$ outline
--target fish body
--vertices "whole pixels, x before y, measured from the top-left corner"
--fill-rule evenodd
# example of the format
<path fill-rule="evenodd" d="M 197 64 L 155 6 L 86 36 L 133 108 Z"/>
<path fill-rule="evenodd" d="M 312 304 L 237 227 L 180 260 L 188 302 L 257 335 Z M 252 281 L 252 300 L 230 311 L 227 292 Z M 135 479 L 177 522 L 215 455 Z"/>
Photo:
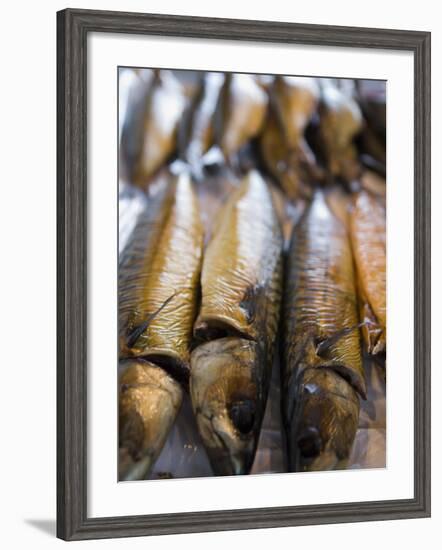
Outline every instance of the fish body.
<path fill-rule="evenodd" d="M 125 110 L 124 108 L 123 101 L 120 97 L 120 113 L 124 111 L 124 116 L 120 123 L 121 125 L 121 148 L 124 171 L 129 180 L 133 175 L 142 149 L 144 137 L 144 123 L 147 113 L 149 92 L 154 81 L 154 71 L 150 69 L 144 69 L 139 71 L 127 71 L 132 77 L 130 84 L 126 92 L 127 98 Z"/>
<path fill-rule="evenodd" d="M 363 190 L 355 196 L 350 218 L 350 233 L 357 274 L 358 289 L 360 300 L 361 319 L 364 323 L 362 333 L 368 352 L 374 355 L 385 351 L 386 347 L 386 219 L 385 208 L 379 198 Z"/>
<path fill-rule="evenodd" d="M 305 129 L 311 120 L 318 106 L 320 95 L 320 91 L 316 80 L 312 78 L 302 77 L 295 77 L 279 76 L 275 78 L 272 93 L 273 104 L 276 108 L 276 112 L 285 136 L 288 147 L 295 150 L 300 148 L 303 145 Z"/>
<path fill-rule="evenodd" d="M 199 430 L 216 474 L 227 475 L 249 473 L 253 461 L 265 407 L 272 364 L 279 314 L 282 277 L 282 235 L 269 190 L 258 172 L 252 171 L 246 176 L 221 209 L 212 236 L 205 253 L 201 278 L 201 308 L 194 327 L 194 334 L 199 346 L 192 352 L 190 386 L 192 402 Z"/>
<path fill-rule="evenodd" d="M 194 331 L 196 336 L 206 339 L 206 333 L 216 328 L 243 334 L 248 338 L 255 339 L 261 334 L 263 322 L 260 314 L 270 312 L 270 318 L 266 317 L 266 322 L 271 321 L 270 333 L 276 332 L 278 314 L 272 303 L 273 291 L 278 292 L 279 285 L 276 280 L 280 278 L 282 236 L 270 193 L 265 182 L 257 171 L 251 171 L 241 182 L 237 189 L 233 191 L 219 212 L 212 234 L 212 238 L 205 251 L 201 277 L 202 296 L 200 311 L 195 324 Z M 256 311 L 257 300 L 261 300 L 265 307 Z"/>
<path fill-rule="evenodd" d="M 199 164 L 203 156 L 209 149 L 212 145 L 214 141 L 214 116 L 216 109 L 220 91 L 224 78 L 223 74 L 214 72 L 207 74 L 204 78 L 199 90 L 187 111 L 179 130 L 179 146 L 181 158 L 186 161 L 191 165 Z"/>
<path fill-rule="evenodd" d="M 351 195 L 344 190 L 342 186 L 332 185 L 324 189 L 324 196 L 328 207 L 337 219 L 339 219 L 348 231 L 349 227 L 350 212 L 351 206 Z"/>
<path fill-rule="evenodd" d="M 340 177 L 345 181 L 350 182 L 357 178 L 360 172 L 360 168 L 357 157 L 357 152 L 354 140 L 363 128 L 363 120 L 361 111 L 357 103 L 352 97 L 345 94 L 331 83 L 326 83 L 323 88 L 319 111 L 320 115 L 319 130 L 321 144 L 325 161 L 330 177 Z"/>
<path fill-rule="evenodd" d="M 345 226 L 329 209 L 322 192 L 317 191 L 310 206 L 294 229 L 288 258 L 283 313 L 283 413 L 288 442 L 290 469 L 321 469 L 334 468 L 349 455 L 357 427 L 359 410 L 358 393 L 365 398 L 366 388 L 359 341 L 359 330 L 352 256 L 350 244 Z M 341 418 L 348 418 L 342 425 Z"/>
<path fill-rule="evenodd" d="M 260 139 L 261 154 L 268 170 L 279 183 L 289 199 L 293 201 L 301 196 L 310 198 L 312 193 L 311 183 L 318 180 L 321 176 L 315 162 L 315 158 L 306 141 L 304 133 L 318 106 L 319 94 L 319 88 L 314 78 L 276 77 L 270 92 L 271 106 Z"/>
<path fill-rule="evenodd" d="M 385 178 L 370 170 L 365 170 L 361 176 L 360 180 L 361 188 L 363 189 L 372 195 L 382 204 L 385 210 L 386 204 L 386 182 Z"/>
<path fill-rule="evenodd" d="M 145 112 L 142 131 L 140 149 L 133 176 L 134 183 L 145 188 L 154 174 L 166 161 L 175 150 L 178 124 L 183 114 L 186 103 L 186 98 L 182 87 L 170 71 L 160 71 L 155 76 L 154 81 L 150 88 L 146 101 Z"/>
<path fill-rule="evenodd" d="M 253 76 L 245 74 L 227 74 L 221 92 L 216 115 L 216 140 L 225 158 L 228 159 L 236 153 L 251 139 L 258 135 L 263 125 L 267 108 L 268 98 L 266 93 Z"/>
<path fill-rule="evenodd" d="M 299 163 L 298 158 L 288 146 L 287 142 L 275 116 L 270 112 L 260 138 L 260 147 L 262 158 L 267 169 L 279 184 L 284 193 L 291 201 L 295 201 L 301 196 L 309 196 L 311 192 L 310 187 L 306 185 L 302 177 L 303 173 Z"/>
<path fill-rule="evenodd" d="M 154 202 L 148 204 L 148 210 L 135 229 L 134 237 L 120 268 L 119 279 L 120 293 L 119 312 L 120 356 L 154 358 L 166 362 L 166 367 L 180 379 L 188 377 L 189 363 L 189 352 L 193 322 L 196 315 L 203 240 L 203 230 L 199 216 L 198 204 L 189 175 L 182 173 L 167 184 Z"/>
<path fill-rule="evenodd" d="M 120 455 L 125 454 L 128 463 L 120 468 L 121 479 L 142 479 L 147 475 L 160 452 L 178 411 L 182 397 L 182 386 L 187 387 L 190 367 L 190 348 L 193 324 L 197 309 L 203 238 L 203 232 L 199 217 L 196 198 L 189 175 L 182 173 L 164 186 L 149 203 L 134 231 L 133 239 L 125 251 L 119 270 L 119 323 L 120 365 L 123 373 L 120 379 L 119 403 L 120 425 Z"/>

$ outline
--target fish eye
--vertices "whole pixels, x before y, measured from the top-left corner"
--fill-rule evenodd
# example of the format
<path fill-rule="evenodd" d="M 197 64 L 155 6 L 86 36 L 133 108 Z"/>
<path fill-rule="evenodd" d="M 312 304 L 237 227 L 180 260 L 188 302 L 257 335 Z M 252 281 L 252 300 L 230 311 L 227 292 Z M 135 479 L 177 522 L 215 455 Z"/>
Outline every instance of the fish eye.
<path fill-rule="evenodd" d="M 255 404 L 252 400 L 248 399 L 234 401 L 230 406 L 229 410 L 229 414 L 233 424 L 238 431 L 244 435 L 249 433 L 252 429 L 254 425 L 255 419 Z"/>

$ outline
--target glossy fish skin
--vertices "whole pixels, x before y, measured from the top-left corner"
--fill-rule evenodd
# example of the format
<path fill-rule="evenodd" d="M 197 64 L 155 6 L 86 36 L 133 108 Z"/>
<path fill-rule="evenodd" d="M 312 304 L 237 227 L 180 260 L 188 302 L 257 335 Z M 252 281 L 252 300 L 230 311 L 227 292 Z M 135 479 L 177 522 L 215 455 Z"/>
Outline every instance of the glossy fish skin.
<path fill-rule="evenodd" d="M 133 79 L 128 92 L 127 107 L 124 119 L 122 122 L 121 143 L 122 158 L 125 165 L 124 167 L 129 177 L 135 171 L 136 164 L 141 152 L 144 136 L 144 122 L 146 115 L 148 103 L 148 95 L 154 80 L 154 71 L 148 69 L 144 69 L 139 71 L 133 72 Z"/>
<path fill-rule="evenodd" d="M 216 115 L 216 140 L 226 159 L 231 158 L 244 145 L 259 133 L 263 125 L 267 108 L 268 98 L 266 93 L 253 76 L 245 74 L 234 74 L 228 73 L 225 78 L 221 93 Z"/>
<path fill-rule="evenodd" d="M 193 323 L 197 312 L 197 308 L 203 241 L 203 230 L 200 220 L 197 200 L 188 173 L 182 173 L 170 181 L 155 203 L 148 205 L 148 210 L 136 229 L 132 244 L 128 249 L 119 271 L 119 311 L 120 357 L 144 357 L 159 363 L 177 378 L 186 383 L 189 370 L 189 353 Z"/>
<path fill-rule="evenodd" d="M 375 197 L 383 206 L 385 210 L 386 206 L 386 179 L 373 172 L 366 169 L 361 176 L 360 182 L 361 184 L 361 188 Z"/>
<path fill-rule="evenodd" d="M 290 471 L 318 471 L 345 468 L 347 463 L 358 426 L 360 406 L 359 398 L 352 386 L 337 373 L 331 369 L 325 368 L 308 368 L 302 374 L 295 384 L 290 421 L 288 422 L 289 430 L 287 439 L 288 443 L 289 467 Z"/>
<path fill-rule="evenodd" d="M 364 323 L 362 333 L 369 353 L 375 355 L 385 351 L 386 347 L 386 219 L 385 208 L 378 198 L 363 190 L 355 196 L 350 218 L 350 232 L 357 273 L 358 289 L 360 295 L 361 319 Z"/>
<path fill-rule="evenodd" d="M 213 119 L 216 109 L 220 91 L 224 78 L 222 73 L 213 72 L 205 75 L 199 91 L 191 104 L 187 110 L 179 129 L 179 146 L 181 158 L 186 161 L 191 165 L 199 164 L 203 156 L 209 149 L 213 143 L 214 137 Z"/>
<path fill-rule="evenodd" d="M 183 391 L 179 383 L 160 367 L 150 362 L 139 359 L 130 359 L 120 363 L 122 373 L 119 380 L 119 430 L 120 464 L 119 478 L 123 481 L 144 479 L 157 459 L 175 419 L 181 405 Z"/>
<path fill-rule="evenodd" d="M 361 110 L 354 99 L 346 95 L 332 84 L 326 83 L 323 88 L 319 111 L 320 115 L 319 130 L 320 140 L 330 178 L 341 177 L 344 181 L 351 182 L 359 176 L 360 168 L 357 157 L 357 152 L 354 142 L 355 137 L 360 133 L 363 127 L 363 120 Z"/>
<path fill-rule="evenodd" d="M 318 106 L 320 91 L 315 79 L 304 77 L 293 77 L 279 76 L 275 78 L 272 93 L 273 103 L 276 109 L 276 113 L 286 138 L 288 147 L 295 150 L 306 146 L 304 138 L 304 132 Z"/>
<path fill-rule="evenodd" d="M 144 128 L 142 134 L 142 143 L 133 179 L 136 184 L 142 187 L 146 187 L 154 173 L 163 165 L 176 148 L 177 128 L 185 108 L 186 100 L 182 87 L 170 71 L 159 71 L 155 76 L 155 80 L 152 85 L 147 100 L 146 113 L 144 119 Z"/>
<path fill-rule="evenodd" d="M 328 187 L 324 191 L 324 196 L 328 207 L 335 217 L 341 221 L 348 231 L 349 227 L 349 223 L 351 206 L 351 195 L 344 190 L 341 186 L 333 185 Z"/>
<path fill-rule="evenodd" d="M 269 190 L 260 175 L 253 171 L 248 174 L 222 207 L 204 258 L 201 282 L 202 291 L 201 308 L 194 327 L 195 338 L 200 344 L 192 353 L 190 387 L 193 407 L 199 428 L 215 474 L 228 475 L 249 473 L 253 461 L 266 401 L 273 358 L 278 321 L 282 279 L 282 235 Z"/>
<path fill-rule="evenodd" d="M 300 176 L 303 174 L 299 159 L 288 146 L 287 142 L 274 114 L 270 111 L 260 137 L 260 148 L 262 157 L 267 168 L 270 173 L 276 180 L 290 201 L 296 201 L 300 196 L 308 197 L 311 193 L 310 188 L 306 185 Z"/>
<path fill-rule="evenodd" d="M 365 398 L 366 388 L 359 341 L 359 330 L 352 253 L 345 226 L 328 208 L 323 193 L 317 191 L 310 206 L 294 229 L 287 264 L 285 295 L 283 303 L 283 346 L 284 350 L 283 385 L 283 413 L 288 439 L 289 459 L 292 469 L 298 462 L 297 441 L 303 435 L 297 430 L 310 426 L 313 432 L 320 430 L 322 444 L 313 445 L 306 470 L 321 462 L 332 467 L 326 442 L 330 442 L 331 448 L 341 448 L 340 457 L 350 454 L 351 446 L 346 426 L 341 426 L 322 416 L 327 413 L 320 403 L 328 400 L 330 411 L 341 409 L 341 403 L 335 403 L 334 388 L 339 387 L 349 403 L 353 403 L 354 390 Z M 299 402 L 303 381 L 307 380 L 321 387 L 322 398 L 318 400 L 312 398 Z M 359 408 L 352 405 L 343 407 L 349 414 L 349 426 L 357 425 Z"/>
<path fill-rule="evenodd" d="M 282 236 L 270 193 L 265 182 L 257 171 L 250 171 L 243 179 L 237 189 L 231 193 L 218 215 L 213 232 L 213 236 L 205 252 L 201 276 L 202 297 L 200 311 L 194 326 L 194 335 L 207 339 L 206 333 L 215 330 L 223 330 L 232 331 L 255 340 L 261 335 L 266 322 L 272 336 L 276 332 L 278 315 L 273 302 L 279 292 L 280 284 Z"/>
<path fill-rule="evenodd" d="M 319 97 L 319 89 L 315 79 L 310 78 L 286 77 L 277 76 L 270 91 L 271 105 L 260 140 L 261 153 L 267 168 L 279 183 L 290 200 L 294 201 L 300 197 L 311 198 L 312 191 L 309 184 L 321 177 L 312 152 L 304 136 L 305 130 L 317 109 Z"/>
<path fill-rule="evenodd" d="M 192 353 L 191 396 L 198 428 L 214 471 L 218 475 L 236 475 L 248 473 L 252 466 L 266 402 L 270 364 L 266 364 L 265 350 L 260 348 L 260 344 L 253 341 L 236 337 L 226 337 L 207 342 L 196 348 Z"/>

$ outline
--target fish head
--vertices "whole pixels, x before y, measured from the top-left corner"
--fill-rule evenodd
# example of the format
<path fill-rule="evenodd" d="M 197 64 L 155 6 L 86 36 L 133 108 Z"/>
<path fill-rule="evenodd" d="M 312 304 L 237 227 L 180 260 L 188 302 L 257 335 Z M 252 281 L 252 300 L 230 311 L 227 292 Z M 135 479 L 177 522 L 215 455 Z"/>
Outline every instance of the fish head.
<path fill-rule="evenodd" d="M 119 467 L 121 480 L 129 480 L 144 479 L 150 471 L 163 446 L 176 417 L 182 401 L 182 390 L 179 384 L 160 367 L 152 363 L 138 359 L 120 361 L 121 373 L 119 379 L 119 439 L 120 461 Z"/>
<path fill-rule="evenodd" d="M 247 474 L 251 469 L 256 449 L 264 408 L 259 372 L 260 367 L 258 346 L 255 342 L 237 337 L 225 337 L 202 344 L 193 351 L 191 359 L 191 373 L 190 388 L 192 403 L 199 431 L 206 449 L 215 474 L 220 475 L 232 475 Z"/>
<path fill-rule="evenodd" d="M 359 411 L 359 399 L 357 394 L 350 384 L 336 372 L 329 368 L 320 367 L 307 369 L 300 375 L 301 379 L 297 381 L 291 418 L 288 423 L 288 441 L 290 468 L 295 471 L 314 471 L 336 469 L 340 468 L 349 457 L 358 425 Z"/>

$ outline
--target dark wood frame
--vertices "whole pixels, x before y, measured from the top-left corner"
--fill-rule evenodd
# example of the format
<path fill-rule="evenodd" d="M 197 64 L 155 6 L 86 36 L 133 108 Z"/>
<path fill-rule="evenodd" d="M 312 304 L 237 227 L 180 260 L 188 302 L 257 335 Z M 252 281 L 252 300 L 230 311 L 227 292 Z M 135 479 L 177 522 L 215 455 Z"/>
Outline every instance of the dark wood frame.
<path fill-rule="evenodd" d="M 66 540 L 119 537 L 348 522 L 426 517 L 430 516 L 430 42 L 430 32 L 423 32 L 191 17 L 67 9 L 57 13 L 57 276 L 58 317 L 57 322 L 57 535 Z M 87 147 L 87 37 L 90 32 L 134 33 L 169 36 L 384 49 L 412 51 L 414 55 L 415 172 L 414 177 L 415 207 L 414 323 L 415 341 L 414 374 L 415 385 L 414 494 L 413 499 L 338 504 L 116 517 L 87 518 L 87 410 Z"/>

